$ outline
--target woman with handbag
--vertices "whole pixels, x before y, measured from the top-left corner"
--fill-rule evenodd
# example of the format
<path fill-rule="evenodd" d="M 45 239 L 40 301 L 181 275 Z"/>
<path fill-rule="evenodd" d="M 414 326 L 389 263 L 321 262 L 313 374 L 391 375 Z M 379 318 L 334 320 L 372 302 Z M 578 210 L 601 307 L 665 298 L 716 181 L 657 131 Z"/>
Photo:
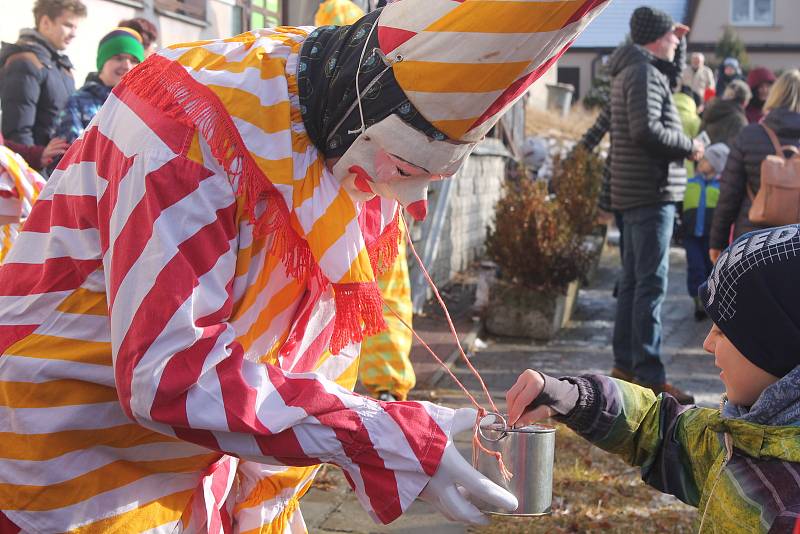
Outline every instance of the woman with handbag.
<path fill-rule="evenodd" d="M 784 73 L 773 86 L 765 104 L 766 117 L 759 123 L 746 126 L 735 139 L 720 181 L 720 198 L 714 214 L 710 237 L 710 257 L 714 262 L 731 239 L 731 226 L 733 226 L 733 238 L 756 229 L 791 223 L 800 223 L 800 157 L 796 156 L 800 142 L 800 70 L 793 69 Z"/>

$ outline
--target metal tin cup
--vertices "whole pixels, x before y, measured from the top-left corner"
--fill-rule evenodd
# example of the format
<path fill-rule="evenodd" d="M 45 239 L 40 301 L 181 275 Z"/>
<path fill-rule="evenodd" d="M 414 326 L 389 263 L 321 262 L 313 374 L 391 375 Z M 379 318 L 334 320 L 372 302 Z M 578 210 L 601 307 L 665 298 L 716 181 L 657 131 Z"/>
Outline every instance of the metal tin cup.
<path fill-rule="evenodd" d="M 501 452 L 506 467 L 514 474 L 508 482 L 502 476 L 496 458 L 479 451 L 477 469 L 488 478 L 514 495 L 519 503 L 517 510 L 509 513 L 485 504 L 480 507 L 482 511 L 497 515 L 520 516 L 539 516 L 551 513 L 555 438 L 555 428 L 536 424 L 519 428 L 510 428 L 500 414 L 489 414 L 495 417 L 495 423 L 484 424 L 485 417 L 479 427 L 479 438 L 483 446 L 492 451 Z"/>

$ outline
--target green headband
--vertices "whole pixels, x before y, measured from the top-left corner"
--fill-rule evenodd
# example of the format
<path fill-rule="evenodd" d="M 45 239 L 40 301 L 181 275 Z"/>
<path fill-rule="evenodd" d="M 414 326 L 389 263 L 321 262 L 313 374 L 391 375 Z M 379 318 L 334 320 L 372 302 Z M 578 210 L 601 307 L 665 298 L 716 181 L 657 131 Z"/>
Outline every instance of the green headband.
<path fill-rule="evenodd" d="M 137 39 L 138 35 L 135 31 L 127 28 L 117 28 L 105 36 L 101 40 L 98 46 L 97 61 L 97 66 L 98 72 L 101 71 L 106 61 L 112 57 L 119 54 L 127 54 L 135 58 L 140 62 L 144 60 L 144 50 L 141 40 Z"/>

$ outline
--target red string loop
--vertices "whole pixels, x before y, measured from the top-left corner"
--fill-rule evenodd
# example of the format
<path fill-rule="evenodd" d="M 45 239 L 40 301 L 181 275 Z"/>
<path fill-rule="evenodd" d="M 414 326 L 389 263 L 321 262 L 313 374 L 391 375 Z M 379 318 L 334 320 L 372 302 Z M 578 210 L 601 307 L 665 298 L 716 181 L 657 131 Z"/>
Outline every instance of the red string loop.
<path fill-rule="evenodd" d="M 389 310 L 413 335 L 418 341 L 450 376 L 476 408 L 478 413 L 473 432 L 473 466 L 477 465 L 478 450 L 492 456 L 497 460 L 500 472 L 506 481 L 510 480 L 513 475 L 504 464 L 501 453 L 487 449 L 481 442 L 479 435 L 479 424 L 488 412 L 475 398 L 449 368 L 435 353 L 430 347 L 417 333 L 398 313 L 387 304 Z M 409 232 L 409 227 L 401 211 L 400 215 L 403 220 L 403 230 L 410 249 L 445 315 L 448 325 L 457 345 L 461 357 L 471 372 L 477 379 L 494 413 L 499 412 L 486 385 L 480 374 L 471 363 L 463 348 L 448 310 L 434 282 L 429 274 L 417 252 Z"/>

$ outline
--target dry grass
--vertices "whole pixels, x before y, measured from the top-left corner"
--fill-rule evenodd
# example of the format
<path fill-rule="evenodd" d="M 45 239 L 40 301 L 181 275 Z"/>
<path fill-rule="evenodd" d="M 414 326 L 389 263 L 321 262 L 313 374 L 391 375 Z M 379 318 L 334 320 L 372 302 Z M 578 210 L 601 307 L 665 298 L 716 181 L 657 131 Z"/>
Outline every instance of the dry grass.
<path fill-rule="evenodd" d="M 552 111 L 539 109 L 529 106 L 526 112 L 526 135 L 534 135 L 552 138 L 578 140 L 594 122 L 598 112 L 585 110 L 582 106 L 575 106 L 568 117 L 564 118 Z"/>
<path fill-rule="evenodd" d="M 557 436 L 552 515 L 537 519 L 495 517 L 490 527 L 472 530 L 475 534 L 558 533 L 586 533 L 595 532 L 628 534 L 635 533 L 687 533 L 692 531 L 692 523 L 696 514 L 694 509 L 645 485 L 641 480 L 638 469 L 629 467 L 618 458 L 591 445 L 564 427 L 560 427 Z"/>

